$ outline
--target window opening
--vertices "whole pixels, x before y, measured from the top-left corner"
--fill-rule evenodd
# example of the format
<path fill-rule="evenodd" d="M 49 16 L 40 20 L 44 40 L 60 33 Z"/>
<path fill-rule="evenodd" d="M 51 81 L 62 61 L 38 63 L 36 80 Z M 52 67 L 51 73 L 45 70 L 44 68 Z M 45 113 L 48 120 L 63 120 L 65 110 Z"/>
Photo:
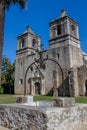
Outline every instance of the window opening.
<path fill-rule="evenodd" d="M 20 86 L 22 83 L 23 85 L 23 80 L 21 78 L 19 81 Z"/>
<path fill-rule="evenodd" d="M 34 38 L 32 41 L 32 47 L 36 48 L 36 40 Z"/>
<path fill-rule="evenodd" d="M 57 28 L 57 35 L 61 35 L 61 25 L 58 25 Z"/>
<path fill-rule="evenodd" d="M 33 67 L 31 67 L 31 71 L 33 71 Z"/>
<path fill-rule="evenodd" d="M 24 39 L 22 39 L 22 48 L 25 47 Z"/>
<path fill-rule="evenodd" d="M 60 57 L 60 54 L 58 52 L 57 56 L 59 60 Z"/>
<path fill-rule="evenodd" d="M 87 96 L 87 79 L 85 82 L 85 96 Z"/>
<path fill-rule="evenodd" d="M 76 26 L 72 25 L 72 30 L 75 30 L 75 27 Z"/>

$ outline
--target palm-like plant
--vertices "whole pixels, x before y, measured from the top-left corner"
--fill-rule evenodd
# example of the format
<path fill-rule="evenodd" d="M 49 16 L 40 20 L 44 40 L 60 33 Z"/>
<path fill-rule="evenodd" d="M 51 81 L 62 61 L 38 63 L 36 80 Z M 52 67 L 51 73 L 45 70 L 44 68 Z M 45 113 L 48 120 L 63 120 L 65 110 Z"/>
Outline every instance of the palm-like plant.
<path fill-rule="evenodd" d="M 1 71 L 2 57 L 3 44 L 4 34 L 4 19 L 5 13 L 5 9 L 10 7 L 10 5 L 15 4 L 19 4 L 21 8 L 24 8 L 26 3 L 26 0 L 0 0 L 0 85 L 1 83 Z"/>

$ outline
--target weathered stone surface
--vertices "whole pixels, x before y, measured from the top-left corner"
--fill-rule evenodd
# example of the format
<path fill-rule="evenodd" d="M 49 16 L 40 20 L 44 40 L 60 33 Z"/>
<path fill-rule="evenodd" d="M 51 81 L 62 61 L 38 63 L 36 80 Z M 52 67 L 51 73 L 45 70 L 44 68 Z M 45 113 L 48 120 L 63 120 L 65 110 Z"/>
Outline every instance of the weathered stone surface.
<path fill-rule="evenodd" d="M 29 103 L 33 102 L 33 96 L 19 96 L 21 97 L 17 97 L 16 103 Z"/>
<path fill-rule="evenodd" d="M 0 105 L 0 125 L 4 126 L 5 127 L 10 128 L 12 130 L 87 130 L 87 104 L 77 104 L 73 107 L 60 108 L 58 107 L 36 107 L 24 106 L 16 104 L 12 105 Z"/>
<path fill-rule="evenodd" d="M 37 130 L 39 129 L 34 126 L 32 126 L 31 125 L 30 130 Z"/>
<path fill-rule="evenodd" d="M 68 98 L 55 98 L 55 104 L 54 105 L 58 107 L 71 107 L 75 105 L 75 98 L 70 98 L 66 97 Z"/>
<path fill-rule="evenodd" d="M 24 103 L 21 104 L 23 105 L 32 106 L 36 106 L 43 107 L 41 106 L 46 107 L 53 107 L 54 106 L 54 102 L 51 102 L 47 101 L 49 102 L 45 101 L 38 101 L 34 102 Z"/>
<path fill-rule="evenodd" d="M 4 126 L 11 129 L 12 130 L 44 130 L 46 128 L 47 116 L 43 110 L 37 108 L 36 110 L 34 107 L 20 106 L 22 105 L 13 104 L 15 105 L 4 105 L 0 106 L 0 125 Z"/>

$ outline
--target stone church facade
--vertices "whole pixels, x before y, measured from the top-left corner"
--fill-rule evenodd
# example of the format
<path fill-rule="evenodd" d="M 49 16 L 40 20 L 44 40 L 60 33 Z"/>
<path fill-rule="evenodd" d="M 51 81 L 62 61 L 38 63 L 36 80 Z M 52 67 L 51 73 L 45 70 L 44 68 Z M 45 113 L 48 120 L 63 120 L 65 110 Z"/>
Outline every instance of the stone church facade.
<path fill-rule="evenodd" d="M 49 26 L 50 30 L 49 50 L 42 50 L 41 48 L 41 44 L 40 37 L 34 33 L 32 31 L 30 27 L 28 26 L 26 31 L 22 34 L 18 36 L 18 41 L 16 54 L 15 75 L 15 94 L 19 94 L 23 95 L 25 93 L 31 95 L 44 95 L 65 96 L 83 96 L 87 95 L 87 54 L 86 54 L 81 51 L 79 35 L 78 27 L 78 23 L 74 20 L 68 16 L 65 10 L 61 10 L 61 16 L 59 17 L 55 20 L 50 22 Z M 42 60 L 46 59 L 44 62 Z M 40 63 L 42 62 L 42 66 Z"/>

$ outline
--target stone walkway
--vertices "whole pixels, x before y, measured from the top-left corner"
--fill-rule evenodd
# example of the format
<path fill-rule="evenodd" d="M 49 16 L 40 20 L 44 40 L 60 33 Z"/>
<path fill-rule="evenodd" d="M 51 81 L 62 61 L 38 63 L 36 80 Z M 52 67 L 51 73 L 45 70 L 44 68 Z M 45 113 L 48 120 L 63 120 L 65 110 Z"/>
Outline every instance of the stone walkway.
<path fill-rule="evenodd" d="M 10 130 L 10 129 L 0 126 L 0 130 Z"/>

